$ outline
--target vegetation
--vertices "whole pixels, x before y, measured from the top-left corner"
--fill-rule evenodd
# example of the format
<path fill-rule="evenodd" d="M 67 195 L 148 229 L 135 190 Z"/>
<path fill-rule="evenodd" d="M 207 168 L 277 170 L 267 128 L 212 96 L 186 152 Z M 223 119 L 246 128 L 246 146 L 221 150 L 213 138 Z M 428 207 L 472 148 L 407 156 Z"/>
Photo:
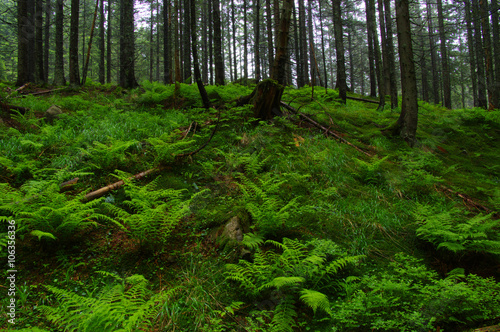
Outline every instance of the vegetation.
<path fill-rule="evenodd" d="M 250 94 L 254 86 L 229 85 L 205 87 L 216 108 L 204 109 L 195 84 L 165 85 L 144 80 L 140 87 L 126 91 L 113 85 L 88 82 L 84 88 L 34 96 L 9 95 L 7 82 L 0 85 L 0 96 L 10 104 L 30 109 L 26 112 L 2 110 L 0 128 L 0 255 L 7 260 L 10 221 L 15 219 L 16 325 L 9 324 L 5 315 L 0 317 L 0 326 L 19 331 L 391 331 L 466 331 L 483 326 L 500 324 L 500 238 L 498 177 L 500 129 L 499 114 L 477 108 L 450 111 L 440 106 L 419 102 L 420 119 L 415 148 L 380 131 L 398 120 L 399 112 L 360 101 L 342 103 L 337 91 L 316 88 L 312 99 L 312 87 L 284 89 L 282 100 L 328 128 L 328 132 L 313 127 L 301 116 L 289 113 L 266 122 L 255 119 L 251 105 L 237 106 L 237 97 Z M 244 240 L 219 241 L 222 231 L 232 217 L 240 218 Z M 42 115 L 52 105 L 59 105 L 64 112 L 50 123 Z M 94 199 L 87 199 L 86 194 L 122 180 L 122 184 Z M 5 294 L 0 301 L 6 307 L 10 300 Z M 151 169 L 146 176 L 132 176 Z M 0 275 L 7 279 L 7 268 Z"/>

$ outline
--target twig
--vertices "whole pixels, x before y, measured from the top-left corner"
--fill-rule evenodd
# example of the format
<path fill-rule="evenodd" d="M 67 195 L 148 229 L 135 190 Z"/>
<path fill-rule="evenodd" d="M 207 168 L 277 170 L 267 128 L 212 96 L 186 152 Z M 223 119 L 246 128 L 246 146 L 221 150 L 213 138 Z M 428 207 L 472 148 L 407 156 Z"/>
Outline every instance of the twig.
<path fill-rule="evenodd" d="M 12 92 L 6 97 L 4 98 L 7 99 L 13 94 L 16 92 L 19 92 L 31 84 L 30 83 L 29 81 L 28 83 L 26 83 Z"/>
<path fill-rule="evenodd" d="M 305 119 L 306 120 L 310 123 L 319 128 L 325 131 L 325 135 L 327 133 L 333 136 L 343 143 L 347 144 L 347 145 L 351 146 L 360 152 L 370 157 L 372 157 L 372 155 L 356 146 L 343 138 L 324 126 L 315 121 L 308 116 L 296 110 L 291 106 L 283 102 L 280 102 L 281 106 Z"/>

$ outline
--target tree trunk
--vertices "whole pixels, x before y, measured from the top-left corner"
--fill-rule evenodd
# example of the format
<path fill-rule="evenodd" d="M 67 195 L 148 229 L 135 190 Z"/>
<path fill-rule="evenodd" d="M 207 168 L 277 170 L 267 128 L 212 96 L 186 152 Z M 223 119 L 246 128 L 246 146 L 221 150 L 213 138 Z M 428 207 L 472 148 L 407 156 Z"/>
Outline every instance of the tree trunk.
<path fill-rule="evenodd" d="M 369 73 L 370 83 L 370 97 L 376 97 L 377 93 L 376 94 L 377 86 L 377 77 L 375 71 L 375 54 L 373 43 L 373 33 L 372 26 L 376 25 L 372 20 L 371 8 L 370 4 L 370 0 L 365 0 L 366 16 L 367 28 L 368 50 Z"/>
<path fill-rule="evenodd" d="M 465 8 L 465 13 L 467 32 L 467 40 L 469 56 L 470 76 L 472 83 L 473 104 L 476 108 L 478 105 L 478 100 L 477 91 L 478 93 L 477 85 L 476 66 L 477 68 L 476 61 L 476 56 L 474 38 L 473 34 L 472 17 L 471 13 L 472 11 L 471 6 L 469 0 L 464 0 Z"/>
<path fill-rule="evenodd" d="M 80 86 L 80 75 L 79 70 L 78 51 L 79 53 L 78 46 L 79 14 L 80 0 L 71 0 L 71 13 L 70 36 L 69 61 L 69 81 L 70 85 L 75 86 Z"/>
<path fill-rule="evenodd" d="M 393 109 L 398 107 L 398 96 L 396 74 L 393 39 L 392 18 L 391 11 L 390 0 L 384 0 L 385 17 L 386 27 L 386 48 L 389 73 L 390 96 L 391 98 L 391 108 Z"/>
<path fill-rule="evenodd" d="M 100 53 L 99 62 L 99 72 L 98 74 L 100 83 L 103 84 L 105 83 L 105 36 L 104 23 L 105 19 L 104 12 L 104 0 L 100 0 L 100 11 L 99 16 L 100 14 L 99 27 L 99 49 Z"/>
<path fill-rule="evenodd" d="M 112 0 L 108 0 L 107 9 L 107 23 L 108 21 L 107 29 L 107 33 L 106 37 L 107 39 L 106 44 L 107 42 L 106 49 L 106 81 L 107 83 L 111 83 L 111 79 L 112 73 L 111 74 L 112 65 L 111 67 L 112 62 L 111 55 L 111 44 L 112 46 L 111 40 L 112 34 L 111 13 L 111 4 Z"/>
<path fill-rule="evenodd" d="M 494 104 L 495 95 L 493 71 L 491 38 L 490 29 L 489 13 L 487 0 L 480 0 L 479 2 L 480 8 L 481 22 L 483 34 L 483 44 L 485 64 L 486 79 L 486 83 L 488 96 L 488 110 L 492 110 L 499 106 Z"/>
<path fill-rule="evenodd" d="M 476 53 L 477 74 L 478 88 L 478 107 L 486 109 L 487 107 L 487 100 L 485 92 L 486 88 L 485 75 L 484 61 L 483 44 L 481 36 L 481 16 L 479 8 L 478 0 L 472 0 L 472 10 L 474 26 L 475 49 Z"/>
<path fill-rule="evenodd" d="M 248 37 L 247 24 L 248 26 L 247 12 L 248 8 L 247 7 L 247 0 L 243 0 L 243 54 L 243 74 L 244 84 L 247 84 L 248 76 Z"/>
<path fill-rule="evenodd" d="M 299 34 L 299 30 L 296 10 L 296 6 L 294 4 L 293 9 L 294 34 L 295 48 L 296 67 L 297 77 L 296 79 L 297 83 L 297 87 L 299 88 L 303 86 L 304 86 L 305 82 L 302 63 L 303 61 L 301 55 L 300 41 Z"/>
<path fill-rule="evenodd" d="M 236 8 L 235 10 L 234 0 L 231 0 L 231 16 L 232 32 L 233 36 L 232 41 L 233 50 L 234 58 L 233 56 L 234 76 L 234 80 L 237 81 L 238 79 L 238 71 L 237 60 L 236 39 L 236 23 L 235 14 Z"/>
<path fill-rule="evenodd" d="M 121 21 L 120 28 L 121 26 L 120 41 L 120 85 L 124 88 L 134 88 L 138 86 L 135 76 L 135 57 L 134 22 L 134 0 L 121 0 Z"/>
<path fill-rule="evenodd" d="M 43 67 L 43 71 L 44 75 L 43 80 L 47 84 L 49 80 L 49 66 L 50 44 L 50 30 L 52 14 L 52 7 L 51 0 L 45 0 L 45 9 L 44 7 L 45 15 L 44 38 L 44 44 Z"/>
<path fill-rule="evenodd" d="M 21 86 L 30 81 L 29 73 L 28 60 L 28 42 L 29 44 L 28 35 L 29 31 L 28 10 L 28 0 L 18 0 L 17 5 L 17 21 L 18 43 L 17 58 L 18 56 L 17 69 L 17 77 L 16 86 Z"/>
<path fill-rule="evenodd" d="M 191 24 L 190 26 L 191 17 L 189 7 L 189 0 L 184 0 L 184 31 L 183 35 L 184 39 L 184 43 L 183 51 L 184 49 L 183 60 L 183 75 L 184 81 L 188 79 L 192 74 L 191 63 L 190 40 L 190 36 Z"/>
<path fill-rule="evenodd" d="M 313 0 L 308 0 L 308 35 L 309 43 L 308 48 L 310 52 L 309 53 L 310 74 L 311 82 L 311 86 L 317 85 L 316 84 L 316 75 L 314 63 L 314 51 L 315 45 L 314 47 L 313 29 L 312 8 L 312 4 Z"/>
<path fill-rule="evenodd" d="M 400 127 L 400 134 L 410 147 L 414 146 L 416 142 L 416 135 L 418 120 L 417 88 L 412 46 L 410 17 L 409 10 L 409 0 L 396 0 L 396 16 L 398 35 L 398 40 L 400 60 L 402 95 L 402 104 L 401 113 L 397 123 Z"/>
<path fill-rule="evenodd" d="M 254 24 L 255 46 L 254 44 L 255 50 L 255 78 L 256 82 L 259 82 L 261 78 L 260 57 L 260 0 L 254 0 L 255 23 Z"/>
<path fill-rule="evenodd" d="M 451 96 L 451 82 L 449 65 L 448 61 L 447 48 L 446 44 L 447 44 L 442 5 L 442 0 L 437 0 L 438 18 L 438 23 L 440 39 L 441 61 L 442 66 L 443 86 L 443 106 L 449 109 L 453 108 L 452 107 Z"/>
<path fill-rule="evenodd" d="M 220 5 L 219 0 L 213 0 L 213 11 L 214 33 L 214 40 L 215 74 L 215 85 L 224 85 L 225 74 L 224 71 L 224 62 L 222 50 L 222 39 L 221 24 Z"/>
<path fill-rule="evenodd" d="M 495 71 L 494 76 L 494 98 L 493 103 L 497 109 L 499 108 L 500 102 L 500 37 L 499 14 L 499 9 L 497 0 L 491 0 L 491 8 L 492 26 L 493 38 L 494 60 Z"/>
<path fill-rule="evenodd" d="M 373 43 L 375 59 L 375 71 L 378 84 L 379 102 L 379 109 L 383 109 L 385 106 L 385 92 L 384 88 L 385 88 L 383 79 L 382 70 L 382 62 L 380 53 L 380 49 L 378 40 L 378 36 L 375 21 L 376 23 L 375 14 L 376 13 L 375 6 L 375 0 L 368 0 L 369 7 L 369 11 L 371 18 L 369 21 L 369 24 L 372 31 Z"/>
<path fill-rule="evenodd" d="M 266 19 L 267 37 L 268 57 L 269 77 L 272 75 L 271 70 L 274 60 L 273 36 L 272 22 L 271 7 L 271 0 L 266 0 Z M 233 30 L 234 28 L 234 16 L 233 18 Z M 233 3 L 234 0 L 232 0 Z"/>
<path fill-rule="evenodd" d="M 337 84 L 339 91 L 339 96 L 344 104 L 346 103 L 347 89 L 346 79 L 345 62 L 344 50 L 343 35 L 343 30 L 341 16 L 341 0 L 333 0 L 333 16 L 335 39 L 335 43 L 337 59 Z"/>
<path fill-rule="evenodd" d="M 319 16 L 320 23 L 321 37 L 322 57 L 323 66 L 324 84 L 324 88 L 327 89 L 328 85 L 328 81 L 326 63 L 325 46 L 324 37 L 323 22 L 322 11 L 321 0 L 318 0 Z"/>
<path fill-rule="evenodd" d="M 432 9 L 431 5 L 430 0 L 426 0 L 426 4 L 428 25 L 428 29 L 429 43 L 431 59 L 432 77 L 433 77 L 432 82 L 433 102 L 438 105 L 440 102 L 439 75 L 438 66 L 437 62 L 436 45 L 434 39 L 434 30 L 432 20 L 433 22 L 432 13 Z"/>
<path fill-rule="evenodd" d="M 195 21 L 196 13 L 196 0 L 190 0 L 191 4 L 190 9 L 190 18 L 191 28 L 190 26 L 192 52 L 194 67 L 194 74 L 195 78 L 202 100 L 203 105 L 207 110 L 210 106 L 209 99 L 202 80 L 199 66 L 198 57 L 197 41 L 196 30 L 196 19 Z M 184 9 L 187 10 L 187 8 Z"/>
<path fill-rule="evenodd" d="M 63 4 L 64 0 L 56 0 L 56 6 L 55 29 L 55 60 L 54 83 L 56 85 L 65 85 L 66 81 L 64 73 L 64 51 L 63 44 L 64 40 L 63 27 L 64 29 L 63 23 L 64 19 L 63 8 Z"/>
<path fill-rule="evenodd" d="M 170 1 L 164 0 L 163 3 L 163 57 L 164 67 L 163 76 L 163 80 L 165 84 L 172 84 L 172 57 L 170 35 L 171 28 L 170 11 L 171 13 Z"/>
<path fill-rule="evenodd" d="M 98 11 L 99 5 L 100 0 L 96 0 L 96 4 L 91 29 L 89 41 L 87 50 L 87 54 L 86 59 L 84 64 L 82 81 L 81 85 L 84 85 L 86 81 L 91 50 L 92 44 L 95 25 L 97 15 Z"/>
<path fill-rule="evenodd" d="M 203 43 L 202 48 L 203 52 L 202 71 L 202 79 L 203 83 L 208 84 L 208 60 L 209 56 L 208 49 L 208 30 L 211 23 L 208 23 L 208 4 L 205 0 L 203 4 L 202 15 L 202 39 Z"/>
<path fill-rule="evenodd" d="M 43 84 L 45 75 L 43 71 L 44 67 L 43 44 L 43 0 L 35 0 L 35 49 L 34 53 L 35 63 L 35 82 L 39 84 Z"/>
<path fill-rule="evenodd" d="M 179 43 L 180 45 L 179 38 L 179 0 L 175 0 L 174 3 L 174 50 L 175 72 L 175 82 L 181 82 L 182 79 L 180 65 Z"/>
<path fill-rule="evenodd" d="M 306 22 L 305 15 L 306 17 L 305 9 L 304 0 L 298 0 L 299 8 L 299 46 L 301 57 L 301 63 L 297 64 L 302 66 L 301 70 L 303 74 L 304 84 L 310 84 L 308 69 L 308 59 L 307 34 L 306 25 L 305 20 Z"/>

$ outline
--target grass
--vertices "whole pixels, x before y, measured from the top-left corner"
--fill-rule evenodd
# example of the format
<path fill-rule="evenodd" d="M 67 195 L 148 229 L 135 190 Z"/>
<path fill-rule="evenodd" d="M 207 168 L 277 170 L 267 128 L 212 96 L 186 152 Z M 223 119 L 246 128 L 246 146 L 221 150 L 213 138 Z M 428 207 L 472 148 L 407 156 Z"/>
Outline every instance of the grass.
<path fill-rule="evenodd" d="M 146 80 L 139 89 L 125 91 L 109 85 L 89 84 L 80 91 L 20 99 L 14 98 L 8 102 L 33 109 L 29 114 L 13 116 L 0 126 L 0 219 L 22 219 L 21 212 L 33 212 L 29 197 L 43 197 L 43 205 L 56 207 L 87 192 L 161 164 L 163 172 L 133 183 L 136 189 L 154 181 L 160 190 L 182 190 L 184 200 L 197 194 L 189 203 L 186 214 L 169 231 L 170 237 L 152 246 L 144 246 L 131 232 L 131 228 L 91 217 L 94 227 L 74 230 L 70 241 L 42 239 L 30 235 L 31 223 L 19 232 L 16 244 L 19 287 L 18 327 L 58 330 L 36 309 L 41 305 L 57 306 L 57 300 L 42 285 L 51 285 L 81 294 L 96 294 L 112 281 L 94 272 L 107 271 L 125 278 L 134 274 L 145 275 L 155 293 L 177 287 L 182 290 L 161 305 L 160 315 L 155 322 L 155 330 L 219 331 L 248 329 L 266 331 L 274 308 L 266 310 L 251 302 L 222 276 L 225 264 L 236 263 L 240 255 L 239 246 L 218 246 L 210 236 L 236 214 L 249 221 L 252 231 L 277 241 L 284 237 L 307 240 L 331 239 L 350 255 L 366 255 L 365 261 L 350 272 L 360 278 L 376 278 L 384 273 L 394 277 L 386 266 L 400 252 L 420 258 L 442 277 L 456 268 L 463 268 L 467 273 L 500 279 L 497 256 L 471 252 L 463 256 L 443 252 L 438 246 L 418 237 L 415 213 L 419 206 L 427 205 L 438 211 L 462 210 L 461 222 L 472 219 L 485 208 L 494 212 L 492 220 L 497 220 L 500 203 L 498 168 L 499 115 L 476 109 L 450 111 L 421 101 L 417 148 L 410 149 L 398 138 L 383 136 L 379 130 L 397 120 L 398 110 L 377 111 L 376 105 L 351 100 L 345 105 L 338 104 L 336 91 L 316 88 L 313 101 L 310 88 L 286 89 L 283 100 L 329 126 L 345 139 L 373 155 L 369 157 L 296 119 L 276 119 L 270 122 L 256 122 L 249 107 L 233 107 L 232 100 L 251 91 L 246 86 L 206 87 L 212 99 L 226 104 L 227 109 L 222 111 L 219 129 L 209 145 L 192 157 L 176 161 L 175 154 L 194 150 L 209 137 L 215 122 L 216 110 L 204 111 L 195 85 L 166 86 Z M 116 217 L 106 212 L 105 204 L 117 205 L 132 219 L 149 202 L 160 202 L 153 190 L 141 192 L 141 199 L 126 187 L 113 191 L 92 206 L 93 213 Z M 297 304 L 299 329 L 331 330 L 331 321 L 325 316 L 316 316 L 309 307 Z M 50 126 L 41 118 L 43 111 L 53 104 L 59 105 L 65 113 Z M 66 192 L 48 195 L 48 188 L 76 177 L 81 179 Z M 329 289 L 324 292 L 340 306 L 350 293 L 337 289 Z M 484 324 L 477 319 L 452 326 L 461 330 Z M 0 325 L 6 326 L 5 317 L 1 317 Z M 484 265 L 473 262 L 484 258 Z"/>

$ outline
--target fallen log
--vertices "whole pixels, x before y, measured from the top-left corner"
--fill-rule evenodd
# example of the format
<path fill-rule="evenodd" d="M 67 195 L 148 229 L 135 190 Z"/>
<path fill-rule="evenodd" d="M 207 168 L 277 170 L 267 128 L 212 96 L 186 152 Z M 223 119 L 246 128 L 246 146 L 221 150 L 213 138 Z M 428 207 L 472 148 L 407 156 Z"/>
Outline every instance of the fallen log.
<path fill-rule="evenodd" d="M 0 103 L 0 107 L 3 112 L 5 112 L 9 114 L 13 114 L 12 110 L 17 111 L 22 114 L 24 114 L 28 112 L 29 110 L 28 108 L 17 106 L 11 105 L 1 102 Z"/>
<path fill-rule="evenodd" d="M 364 102 L 370 103 L 379 104 L 379 101 L 372 100 L 360 98 L 347 96 L 346 98 L 352 100 Z"/>
<path fill-rule="evenodd" d="M 20 87 L 11 92 L 8 96 L 5 97 L 5 99 L 7 99 L 13 94 L 16 92 L 19 92 L 31 84 L 30 83 L 29 81 L 28 83 L 26 83 Z"/>
<path fill-rule="evenodd" d="M 67 87 L 62 87 L 64 88 L 59 88 L 55 89 L 42 91 L 32 93 L 30 94 L 34 96 L 37 95 L 41 95 L 51 93 L 53 92 L 67 89 Z"/>
<path fill-rule="evenodd" d="M 295 114 L 299 115 L 301 117 L 318 128 L 324 130 L 324 132 L 333 136 L 343 143 L 344 143 L 352 147 L 366 155 L 370 157 L 372 157 L 372 155 L 356 146 L 348 141 L 329 129 L 315 121 L 308 116 L 302 113 L 297 111 L 296 109 L 289 105 L 283 102 L 280 102 L 281 106 Z"/>

